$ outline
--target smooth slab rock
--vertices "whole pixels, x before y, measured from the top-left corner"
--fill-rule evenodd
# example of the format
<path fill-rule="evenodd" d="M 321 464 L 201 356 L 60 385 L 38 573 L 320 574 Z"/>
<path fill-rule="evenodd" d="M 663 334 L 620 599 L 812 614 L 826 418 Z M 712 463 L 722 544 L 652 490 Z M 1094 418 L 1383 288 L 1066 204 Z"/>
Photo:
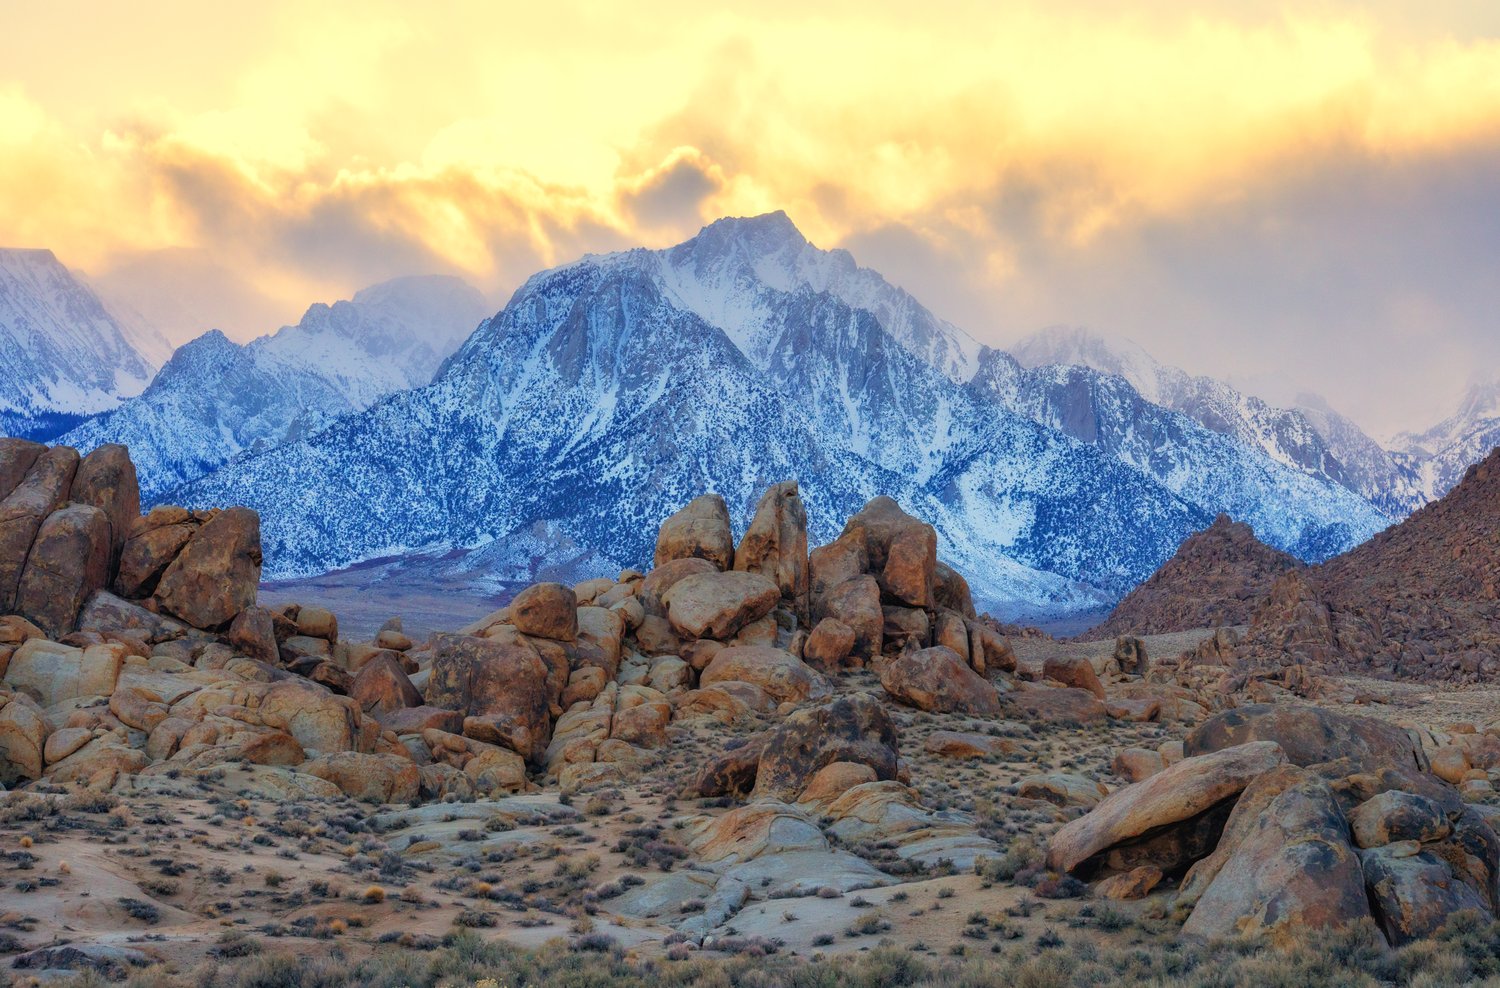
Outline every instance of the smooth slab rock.
<path fill-rule="evenodd" d="M 166 610 L 197 628 L 212 629 L 226 625 L 244 609 L 254 604 L 261 573 L 262 556 L 258 513 L 249 509 L 235 507 L 219 512 L 199 529 L 162 575 L 156 590 L 156 598 Z"/>
<path fill-rule="evenodd" d="M 711 493 L 697 497 L 667 519 L 660 527 L 653 562 L 654 568 L 670 561 L 687 558 L 701 558 L 710 562 L 720 571 L 730 570 L 734 564 L 734 547 L 727 505 L 721 495 Z"/>
<path fill-rule="evenodd" d="M 825 678 L 789 652 L 778 648 L 762 646 L 733 646 L 719 650 L 701 674 L 700 685 L 707 686 L 726 681 L 748 682 L 759 687 L 778 702 L 799 702 L 828 696 L 830 688 Z"/>
<path fill-rule="evenodd" d="M 1210 754 L 1186 759 L 1145 780 L 1112 793 L 1086 815 L 1068 823 L 1051 838 L 1046 861 L 1053 870 L 1072 872 L 1103 850 L 1144 835 L 1155 829 L 1190 819 L 1239 794 L 1253 779 L 1285 762 L 1285 755 L 1275 742 L 1254 742 Z"/>
<path fill-rule="evenodd" d="M 675 631 L 686 638 L 728 639 L 745 626 L 769 614 L 780 598 L 780 589 L 766 577 L 752 573 L 732 571 L 720 573 L 691 575 L 676 582 L 663 596 L 668 618 Z"/>
<path fill-rule="evenodd" d="M 1182 927 L 1184 935 L 1201 938 L 1265 935 L 1278 942 L 1305 937 L 1308 931 L 1342 927 L 1371 915 L 1360 860 L 1348 839 L 1348 826 L 1337 800 L 1324 782 L 1309 778 L 1291 785 L 1273 798 L 1259 818 L 1242 833 Z M 1178 765 L 1197 760 L 1191 757 Z"/>
<path fill-rule="evenodd" d="M 1427 770 L 1428 764 L 1420 742 L 1409 731 L 1381 720 L 1340 714 L 1313 706 L 1256 704 L 1223 711 L 1200 724 L 1183 741 L 1186 755 L 1200 755 L 1253 741 L 1276 741 L 1292 764 L 1306 766 L 1350 758 L 1352 768 L 1375 769 L 1386 765 Z"/>
<path fill-rule="evenodd" d="M 885 691 L 899 701 L 925 711 L 988 716 L 998 714 L 1001 707 L 999 694 L 994 685 L 974 671 L 957 653 L 943 645 L 907 652 L 884 661 L 879 670 L 880 682 Z"/>

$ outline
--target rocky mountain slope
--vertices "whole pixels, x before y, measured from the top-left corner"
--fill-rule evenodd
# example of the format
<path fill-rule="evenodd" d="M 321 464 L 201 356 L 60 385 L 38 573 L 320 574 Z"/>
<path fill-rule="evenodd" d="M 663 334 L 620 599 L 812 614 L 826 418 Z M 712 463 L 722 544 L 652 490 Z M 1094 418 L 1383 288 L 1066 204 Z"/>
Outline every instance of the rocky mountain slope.
<path fill-rule="evenodd" d="M 1454 490 L 1361 546 L 1324 564 L 1283 575 L 1258 605 L 1250 631 L 1235 653 L 1234 661 L 1252 675 L 1267 676 L 1298 687 L 1307 684 L 1306 672 L 1345 670 L 1370 675 L 1467 682 L 1490 681 L 1500 668 L 1500 554 L 1494 534 L 1500 530 L 1500 450 L 1469 469 Z"/>
<path fill-rule="evenodd" d="M 1256 538 L 1253 529 L 1222 514 L 1207 528 L 1190 536 L 1164 565 L 1118 604 L 1105 621 L 1081 637 L 1086 640 L 1168 633 L 1249 623 L 1255 605 L 1264 597 L 1279 576 L 1302 565 L 1295 557 L 1271 548 Z"/>
<path fill-rule="evenodd" d="M 131 333 L 108 312 L 95 294 L 48 250 L 0 249 L 0 378 L 7 383 L 0 391 L 0 435 L 51 438 L 88 416 L 111 409 L 122 400 L 142 392 L 155 368 L 132 339 Z"/>
<path fill-rule="evenodd" d="M 931 519 L 985 599 L 1036 612 L 1098 606 L 1144 578 L 1186 536 L 1224 509 L 1250 510 L 1253 522 L 1318 558 L 1365 538 L 1384 524 L 1378 513 L 1340 488 L 1230 447 L 1179 415 L 1164 424 L 1127 395 L 1120 401 L 1181 445 L 1150 455 L 1150 432 L 1125 413 L 1098 416 L 1111 434 L 1124 423 L 1136 431 L 1115 446 L 1078 441 L 1037 420 L 1048 417 L 974 377 L 983 362 L 1001 361 L 842 253 L 818 251 L 780 214 L 716 223 L 677 248 L 593 257 L 535 276 L 449 360 L 431 387 L 400 394 L 303 440 L 241 460 L 171 495 L 191 503 L 244 502 L 261 510 L 276 576 L 318 572 L 360 560 L 437 546 L 488 546 L 485 557 L 523 579 L 551 560 L 549 544 L 607 552 L 615 563 L 636 564 L 647 554 L 640 519 L 670 512 L 694 491 L 717 489 L 743 525 L 759 489 L 776 477 L 798 477 L 816 536 L 877 492 L 890 492 Z M 1245 501 L 1225 503 L 1234 491 L 1251 492 Z"/>
<path fill-rule="evenodd" d="M 60 441 L 86 451 L 111 442 L 128 445 L 146 480 L 142 491 L 148 503 L 167 490 L 207 474 L 243 452 L 267 448 L 310 435 L 342 415 L 363 410 L 387 394 L 427 384 L 441 364 L 484 317 L 484 303 L 479 293 L 457 278 L 413 276 L 361 290 L 352 300 L 312 305 L 299 323 L 241 346 L 214 330 L 182 346 L 141 395 L 67 433 Z"/>
<path fill-rule="evenodd" d="M 1128 340 L 1109 340 L 1084 328 L 1051 327 L 1030 336 L 1011 348 L 1010 353 L 1027 369 L 1058 365 L 1081 366 L 1124 378 L 1150 403 L 1184 414 L 1211 431 L 1230 436 L 1248 448 L 1260 450 L 1275 461 L 1341 485 L 1374 505 L 1391 520 L 1399 519 L 1434 497 L 1409 459 L 1385 449 L 1316 396 L 1309 397 L 1302 408 L 1278 408 L 1218 380 L 1159 363 L 1142 348 Z"/>

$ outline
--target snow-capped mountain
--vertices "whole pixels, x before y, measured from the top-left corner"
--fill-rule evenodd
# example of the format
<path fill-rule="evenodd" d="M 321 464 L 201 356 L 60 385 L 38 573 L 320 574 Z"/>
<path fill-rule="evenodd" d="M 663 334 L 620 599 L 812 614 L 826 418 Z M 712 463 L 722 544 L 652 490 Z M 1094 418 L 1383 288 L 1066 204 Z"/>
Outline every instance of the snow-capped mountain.
<path fill-rule="evenodd" d="M 1008 613 L 1075 610 L 1112 600 L 1152 571 L 1184 538 L 1226 508 L 1224 487 L 1240 486 L 1257 522 L 1313 556 L 1348 546 L 1385 524 L 1368 505 L 1338 488 L 1216 438 L 1184 416 L 1153 410 L 1122 379 L 1095 376 L 1123 408 L 1095 416 L 1105 430 L 1134 429 L 1118 442 L 1082 441 L 1044 418 L 1065 403 L 1047 396 L 1042 374 L 1004 399 L 984 371 L 988 364 L 1019 380 L 1033 377 L 1006 355 L 986 350 L 845 254 L 813 248 L 783 214 L 718 221 L 679 247 L 590 257 L 533 277 L 449 359 L 430 387 L 398 393 L 298 441 L 241 458 L 169 495 L 190 504 L 244 503 L 260 509 L 270 576 L 310 574 L 368 559 L 457 546 L 481 547 L 467 557 L 534 573 L 589 546 L 614 565 L 647 562 L 661 518 L 706 489 L 722 493 L 741 527 L 767 484 L 790 477 L 800 480 L 815 543 L 827 540 L 870 496 L 886 492 L 938 527 L 944 554 L 969 576 L 980 596 Z M 1183 453 L 1148 457 L 1149 429 L 1169 430 Z"/>
<path fill-rule="evenodd" d="M 311 306 L 298 324 L 240 346 L 214 330 L 180 347 L 143 393 L 109 413 L 83 423 L 59 440 L 85 451 L 112 441 L 128 445 L 140 470 L 143 493 L 147 498 L 206 474 L 244 451 L 267 448 L 314 433 L 340 416 L 367 408 L 384 395 L 426 384 L 443 361 L 485 316 L 481 294 L 457 278 L 435 276 L 403 278 L 362 290 L 351 300 Z"/>
<path fill-rule="evenodd" d="M 1422 434 L 1402 434 L 1391 442 L 1398 456 L 1407 462 L 1419 478 L 1419 483 L 1430 500 L 1447 494 L 1463 477 L 1469 466 L 1480 461 L 1500 444 L 1500 376 L 1490 379 L 1478 378 L 1466 389 L 1454 413 Z"/>
<path fill-rule="evenodd" d="M 109 313 L 91 289 L 45 249 L 0 249 L 0 379 L 7 383 L 0 391 L 0 434 L 48 440 L 84 418 L 111 409 L 123 399 L 141 393 L 156 366 L 139 350 L 129 331 Z"/>
<path fill-rule="evenodd" d="M 1296 408 L 1279 408 L 1214 378 L 1189 374 L 1178 368 L 1161 364 L 1136 343 L 1123 339 L 1107 339 L 1085 328 L 1052 326 L 1028 337 L 1009 349 L 1023 367 L 1082 366 L 1125 379 L 1149 402 L 1186 415 L 1209 430 L 1226 435 L 1280 463 L 1316 477 L 1330 480 L 1373 504 L 1390 520 L 1400 519 L 1431 499 L 1406 460 L 1388 451 L 1316 396 L 1305 396 Z"/>

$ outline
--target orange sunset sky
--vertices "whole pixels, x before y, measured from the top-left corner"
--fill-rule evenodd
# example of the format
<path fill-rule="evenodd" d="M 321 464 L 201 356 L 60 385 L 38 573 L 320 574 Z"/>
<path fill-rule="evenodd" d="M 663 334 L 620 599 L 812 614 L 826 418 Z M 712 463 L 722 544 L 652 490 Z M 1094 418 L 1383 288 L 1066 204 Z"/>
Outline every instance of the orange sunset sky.
<path fill-rule="evenodd" d="M 845 247 L 985 342 L 1002 345 L 1050 323 L 1080 324 L 1136 339 L 1165 361 L 1282 391 L 1315 387 L 1378 434 L 1430 423 L 1473 373 L 1500 369 L 1500 5 L 1489 1 L 1407 3 L 760 3 L 729 8 L 700 3 L 97 3 L 0 1 L 0 246 L 45 246 L 88 275 L 150 294 L 185 278 L 199 294 L 171 330 L 178 340 L 216 324 L 242 340 L 295 320 L 305 306 L 400 273 L 461 273 L 499 304 L 531 272 L 588 252 L 678 242 L 716 216 L 784 209 L 815 244 Z"/>

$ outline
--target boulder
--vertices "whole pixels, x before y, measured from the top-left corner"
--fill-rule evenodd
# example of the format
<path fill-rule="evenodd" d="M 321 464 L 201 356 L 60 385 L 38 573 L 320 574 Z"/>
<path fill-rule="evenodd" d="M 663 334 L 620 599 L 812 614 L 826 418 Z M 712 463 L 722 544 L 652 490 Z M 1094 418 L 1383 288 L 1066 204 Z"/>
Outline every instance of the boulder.
<path fill-rule="evenodd" d="M 720 571 L 732 569 L 734 561 L 734 547 L 727 505 L 719 494 L 711 493 L 696 498 L 664 521 L 659 530 L 653 562 L 655 568 L 673 560 L 688 558 L 701 558 L 710 562 Z"/>
<path fill-rule="evenodd" d="M 1152 865 L 1143 865 L 1126 872 L 1114 875 L 1098 883 L 1094 888 L 1095 897 L 1116 900 L 1131 900 L 1145 897 L 1160 883 L 1164 876 L 1162 870 Z"/>
<path fill-rule="evenodd" d="M 962 713 L 979 716 L 993 716 L 1000 711 L 999 693 L 991 683 L 976 673 L 952 650 L 943 646 L 936 646 L 931 648 L 905 652 L 884 662 L 879 669 L 880 682 L 885 691 L 900 702 L 931 712 Z"/>
<path fill-rule="evenodd" d="M 46 743 L 53 729 L 45 713 L 36 701 L 26 694 L 7 690 L 0 690 L 0 785 L 11 786 L 22 780 L 40 778 L 44 767 L 44 752 Z"/>
<path fill-rule="evenodd" d="M 12 612 L 25 562 L 38 530 L 45 518 L 66 502 L 79 461 L 78 452 L 70 447 L 53 447 L 39 451 L 23 478 L 0 503 L 0 613 Z M 12 473 L 18 460 L 13 459 L 6 470 Z"/>
<path fill-rule="evenodd" d="M 835 762 L 851 762 L 871 767 L 880 781 L 897 779 L 899 754 L 897 730 L 884 706 L 871 695 L 862 693 L 840 698 L 824 704 L 795 711 L 767 735 L 760 753 L 755 778 L 754 796 L 794 800 L 818 771 Z"/>
<path fill-rule="evenodd" d="M 1308 777 L 1281 790 L 1227 851 L 1220 868 L 1197 902 L 1183 927 L 1184 935 L 1201 938 L 1266 935 L 1278 942 L 1296 942 L 1310 931 L 1337 928 L 1371 916 L 1360 862 L 1348 839 L 1348 824 L 1330 789 L 1319 779 Z M 1259 741 L 1196 758 L 1215 757 L 1250 748 L 1275 747 L 1270 742 Z M 1190 757 L 1167 771 L 1198 760 Z"/>
<path fill-rule="evenodd" d="M 1104 688 L 1088 659 L 1080 656 L 1050 657 L 1045 660 L 1043 667 L 1044 678 L 1053 680 L 1071 688 L 1087 690 L 1100 700 L 1104 700 L 1106 696 Z"/>
<path fill-rule="evenodd" d="M 869 568 L 869 556 L 863 539 L 858 533 L 837 538 L 834 542 L 813 549 L 809 556 L 809 570 L 811 595 L 815 603 L 834 588 L 842 584 L 868 574 Z"/>
<path fill-rule="evenodd" d="M 418 797 L 421 775 L 412 760 L 393 755 L 340 752 L 327 754 L 308 761 L 301 766 L 302 771 L 335 784 L 344 795 L 361 801 L 380 804 L 395 803 L 410 803 Z"/>
<path fill-rule="evenodd" d="M 230 508 L 216 514 L 200 528 L 161 576 L 155 595 L 164 609 L 197 628 L 212 629 L 226 625 L 243 610 L 255 603 L 262 562 L 258 513 L 246 508 Z"/>
<path fill-rule="evenodd" d="M 755 787 L 761 756 L 769 739 L 769 733 L 761 733 L 739 743 L 733 740 L 701 767 L 687 788 L 687 795 L 709 798 L 728 796 L 745 796 Z"/>
<path fill-rule="evenodd" d="M 149 645 L 195 637 L 202 638 L 201 634 L 177 621 L 102 590 L 90 596 L 79 616 L 78 623 L 80 630 L 94 631 L 100 634 L 142 638 Z"/>
<path fill-rule="evenodd" d="M 818 668 L 830 672 L 839 670 L 854 649 L 856 636 L 852 628 L 835 618 L 824 618 L 813 629 L 804 643 L 803 659 Z"/>
<path fill-rule="evenodd" d="M 191 539 L 199 526 L 190 522 L 152 526 L 148 524 L 135 529 L 123 544 L 114 583 L 114 591 L 128 599 L 138 599 L 150 596 L 155 590 L 162 574 Z"/>
<path fill-rule="evenodd" d="M 3 680 L 11 689 L 22 690 L 32 695 L 46 708 L 68 700 L 91 696 L 108 696 L 113 693 L 125 656 L 125 646 L 118 644 L 95 645 L 80 649 L 41 639 L 32 639 L 19 647 L 12 657 Z"/>
<path fill-rule="evenodd" d="M 700 675 L 700 684 L 706 686 L 725 681 L 747 682 L 758 686 L 778 702 L 800 702 L 829 695 L 829 685 L 823 677 L 795 656 L 781 649 L 764 646 L 733 646 L 720 649 Z"/>
<path fill-rule="evenodd" d="M 980 621 L 969 621 L 968 625 L 970 640 L 969 660 L 972 667 L 982 674 L 996 672 L 1015 673 L 1017 666 L 1016 655 L 1004 635 Z"/>
<path fill-rule="evenodd" d="M 1095 807 L 1110 791 L 1098 781 L 1073 773 L 1053 772 L 1026 777 L 1018 782 L 1016 795 L 1022 798 L 1047 801 L 1061 807 Z"/>
<path fill-rule="evenodd" d="M 364 712 L 378 715 L 402 708 L 423 706 L 423 697 L 411 683 L 394 653 L 383 652 L 363 665 L 350 684 L 348 695 L 356 701 Z"/>
<path fill-rule="evenodd" d="M 109 521 L 111 563 L 118 562 L 124 545 L 140 516 L 140 493 L 136 470 L 125 446 L 117 444 L 104 444 L 83 457 L 77 469 L 69 497 L 76 503 L 93 506 L 103 511 Z"/>
<path fill-rule="evenodd" d="M 1158 751 L 1134 747 L 1129 747 L 1117 752 L 1112 764 L 1112 772 L 1132 783 L 1141 781 L 1163 770 L 1166 766 L 1165 759 Z"/>
<path fill-rule="evenodd" d="M 779 588 L 783 600 L 787 601 L 794 613 L 805 618 L 809 612 L 809 594 L 810 584 L 806 512 L 795 480 L 772 485 L 763 496 L 734 556 L 734 569 L 766 576 Z"/>
<path fill-rule="evenodd" d="M 80 610 L 88 598 L 107 584 L 112 547 L 110 520 L 102 509 L 88 505 L 71 504 L 50 514 L 40 525 L 20 578 L 16 595 L 15 610 L 34 621 L 53 637 L 61 637 L 74 629 Z"/>
<path fill-rule="evenodd" d="M 0 502 L 8 497 L 22 482 L 40 455 L 47 449 L 45 445 L 27 440 L 8 437 L 0 437 Z"/>
<path fill-rule="evenodd" d="M 1117 638 L 1111 661 L 1113 666 L 1122 674 L 1143 677 L 1148 673 L 1150 666 L 1146 647 L 1140 638 L 1125 636 Z"/>
<path fill-rule="evenodd" d="M 898 652 L 910 646 L 914 648 L 926 648 L 931 642 L 931 624 L 926 611 L 918 608 L 883 605 L 882 610 L 882 651 L 887 652 Z"/>
<path fill-rule="evenodd" d="M 399 735 L 419 735 L 430 728 L 453 735 L 461 734 L 463 725 L 463 715 L 457 711 L 428 705 L 417 705 L 409 707 L 391 709 L 383 712 L 376 709 L 374 714 L 384 729 Z"/>
<path fill-rule="evenodd" d="M 977 616 L 970 587 L 962 575 L 938 559 L 935 568 L 934 601 L 937 606 L 957 613 L 963 618 L 973 621 Z"/>
<path fill-rule="evenodd" d="M 935 530 L 929 525 L 918 523 L 902 529 L 893 535 L 887 548 L 886 559 L 879 581 L 882 590 L 892 598 L 911 607 L 925 608 L 933 605 L 937 561 L 936 556 L 937 538 Z"/>
<path fill-rule="evenodd" d="M 868 559 L 868 571 L 879 573 L 885 570 L 893 540 L 912 529 L 931 528 L 905 512 L 893 498 L 882 495 L 874 498 L 846 522 L 840 537 L 852 536 L 862 542 Z"/>
<path fill-rule="evenodd" d="M 1397 790 L 1387 790 L 1359 805 L 1349 816 L 1353 839 L 1358 847 L 1368 849 L 1404 841 L 1431 842 L 1446 838 L 1451 830 L 1447 814 L 1439 804 L 1423 796 Z"/>
<path fill-rule="evenodd" d="M 707 560 L 694 557 L 669 561 L 652 569 L 642 581 L 636 595 L 648 615 L 665 616 L 665 609 L 661 598 L 679 581 L 689 576 L 718 572 L 718 568 Z"/>
<path fill-rule="evenodd" d="M 594 605 L 576 608 L 576 629 L 575 654 L 582 654 L 580 647 L 592 645 L 597 651 L 587 663 L 573 662 L 574 667 L 580 664 L 594 664 L 595 659 L 611 679 L 618 673 L 626 630 L 624 619 L 617 613 Z"/>
<path fill-rule="evenodd" d="M 1032 687 L 1013 691 L 1004 695 L 1001 702 L 1008 716 L 1057 724 L 1086 724 L 1106 720 L 1108 715 L 1105 704 L 1089 691 L 1075 688 Z"/>
<path fill-rule="evenodd" d="M 1185 822 L 1235 797 L 1258 776 L 1284 762 L 1286 756 L 1274 742 L 1253 742 L 1209 754 L 1185 759 L 1147 779 L 1114 792 L 1086 815 L 1070 822 L 1054 834 L 1048 845 L 1047 862 L 1052 869 L 1072 873 L 1103 851 L 1169 825 Z"/>
<path fill-rule="evenodd" d="M 950 648 L 963 660 L 982 675 L 986 672 L 982 664 L 976 667 L 971 660 L 969 631 L 966 622 L 956 611 L 943 610 L 938 612 L 932 626 L 932 643 Z"/>
<path fill-rule="evenodd" d="M 552 727 L 548 704 L 547 668 L 535 649 L 518 635 L 506 640 L 444 634 L 436 636 L 433 662 L 425 698 L 427 704 L 463 712 L 465 736 L 509 748 L 526 759 L 533 760 L 546 750 Z"/>
<path fill-rule="evenodd" d="M 516 595 L 509 607 L 511 623 L 522 633 L 530 636 L 560 641 L 573 641 L 577 636 L 579 628 L 577 598 L 573 590 L 559 583 L 539 583 L 526 588 Z"/>
<path fill-rule="evenodd" d="M 226 640 L 238 650 L 251 658 L 273 664 L 280 659 L 274 624 L 269 611 L 259 606 L 253 606 L 247 608 L 234 618 L 226 634 Z"/>
<path fill-rule="evenodd" d="M 295 620 L 297 634 L 304 637 L 319 639 L 332 643 L 338 641 L 339 631 L 337 616 L 330 610 L 321 606 L 303 605 L 298 608 Z"/>
<path fill-rule="evenodd" d="M 292 678 L 268 684 L 251 684 L 244 688 L 239 698 L 256 713 L 258 720 L 265 726 L 288 733 L 309 753 L 328 753 L 356 750 L 368 750 L 370 739 L 356 702 L 309 681 Z"/>
<path fill-rule="evenodd" d="M 780 598 L 780 590 L 765 577 L 757 574 L 731 571 L 685 577 L 672 586 L 663 597 L 669 619 L 674 629 L 685 638 L 711 638 L 721 640 L 730 638 L 744 626 L 769 614 Z"/>
<path fill-rule="evenodd" d="M 1468 884 L 1456 877 L 1446 861 L 1413 840 L 1391 843 L 1361 851 L 1359 857 L 1370 901 L 1376 920 L 1392 945 L 1399 947 L 1417 939 L 1432 937 L 1440 931 L 1454 913 L 1467 910 L 1489 917 L 1492 905 Z"/>
<path fill-rule="evenodd" d="M 924 746 L 929 753 L 948 758 L 963 759 L 979 759 L 997 755 L 1014 754 L 1020 749 L 1013 739 L 971 732 L 944 731 L 933 731 L 928 737 Z"/>
<path fill-rule="evenodd" d="M 1279 743 L 1292 765 L 1308 766 L 1340 759 L 1351 759 L 1351 772 L 1357 767 L 1367 770 L 1384 766 L 1414 767 L 1426 771 L 1427 761 L 1419 742 L 1409 731 L 1384 721 L 1335 713 L 1315 706 L 1256 704 L 1226 710 L 1204 721 L 1184 739 L 1185 754 L 1199 755 L 1252 741 L 1267 740 Z"/>
<path fill-rule="evenodd" d="M 831 618 L 839 621 L 855 632 L 855 639 L 850 654 L 860 659 L 867 660 L 880 653 L 883 640 L 885 617 L 880 601 L 880 592 L 876 580 L 869 576 L 859 576 L 838 584 L 816 599 L 812 618 L 819 622 Z"/>

